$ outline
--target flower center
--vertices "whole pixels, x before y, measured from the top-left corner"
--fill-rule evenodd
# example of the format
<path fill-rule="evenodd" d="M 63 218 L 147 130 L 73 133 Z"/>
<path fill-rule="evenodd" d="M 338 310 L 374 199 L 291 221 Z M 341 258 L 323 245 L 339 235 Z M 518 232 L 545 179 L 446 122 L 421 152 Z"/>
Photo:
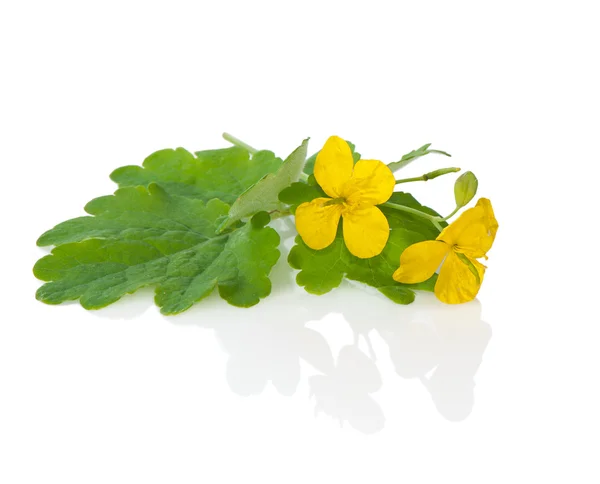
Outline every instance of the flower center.
<path fill-rule="evenodd" d="M 341 204 L 343 204 L 347 201 L 346 200 L 345 198 L 336 198 L 328 201 L 323 205 L 328 206 Z"/>

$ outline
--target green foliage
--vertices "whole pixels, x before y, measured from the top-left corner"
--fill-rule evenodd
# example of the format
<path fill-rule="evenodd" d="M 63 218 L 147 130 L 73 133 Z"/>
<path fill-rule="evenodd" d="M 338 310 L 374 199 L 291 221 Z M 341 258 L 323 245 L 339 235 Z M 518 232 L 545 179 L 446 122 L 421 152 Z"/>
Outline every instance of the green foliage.
<path fill-rule="evenodd" d="M 430 150 L 431 142 L 422 146 L 416 150 L 414 150 L 402 156 L 402 157 L 399 161 L 390 163 L 387 165 L 393 172 L 397 171 L 406 166 L 413 161 L 418 158 L 424 156 L 428 154 L 433 153 L 441 154 L 450 157 L 452 156 L 448 153 L 443 151 L 437 150 Z"/>
<path fill-rule="evenodd" d="M 193 154 L 182 148 L 161 150 L 152 154 L 144 160 L 143 167 L 131 165 L 116 169 L 110 176 L 120 187 L 137 186 L 147 186 L 152 183 L 158 183 L 170 194 L 199 199 L 206 202 L 214 198 L 218 198 L 226 203 L 231 204 L 245 191 L 266 175 L 276 172 L 281 166 L 282 161 L 269 151 L 259 151 L 251 157 L 248 151 L 237 146 L 225 149 L 200 151 Z"/>
<path fill-rule="evenodd" d="M 38 245 L 60 244 L 47 256 L 39 260 L 34 268 L 35 277 L 47 282 L 37 292 L 37 299 L 52 304 L 78 299 L 86 309 L 98 309 L 116 301 L 124 295 L 146 286 L 156 286 L 156 302 L 164 315 L 180 313 L 218 288 L 220 296 L 235 306 L 250 307 L 271 293 L 271 283 L 267 276 L 279 257 L 279 236 L 273 229 L 264 227 L 265 220 L 245 226 L 219 236 L 215 235 L 216 228 L 227 214 L 230 206 L 215 198 L 206 204 L 201 200 L 172 195 L 155 183 L 147 187 L 132 187 L 120 189 L 113 195 L 93 200 L 85 207 L 91 217 L 82 217 L 64 222 L 40 237 Z"/>
<path fill-rule="evenodd" d="M 313 172 L 316 154 L 306 160 L 308 140 L 304 141 L 284 162 L 269 151 L 257 151 L 231 136 L 234 147 L 191 153 L 182 148 L 162 150 L 147 157 L 141 166 L 123 166 L 110 175 L 120 188 L 113 195 L 96 198 L 85 205 L 87 215 L 62 222 L 38 238 L 38 246 L 55 246 L 51 253 L 35 263 L 34 275 L 46 283 L 37 291 L 37 299 L 50 304 L 76 300 L 86 309 L 102 308 L 143 287 L 155 287 L 155 301 L 163 314 L 176 314 L 186 310 L 216 289 L 224 300 L 236 306 L 247 307 L 254 305 L 271 293 L 270 272 L 279 257 L 279 234 L 268 226 L 275 211 L 279 215 L 293 213 L 300 204 L 326 195 L 316 182 Z M 416 285 L 401 284 L 393 280 L 402 251 L 413 243 L 437 238 L 439 231 L 428 219 L 387 206 L 380 206 L 391 227 L 389 242 L 381 254 L 368 260 L 352 256 L 344 244 L 342 223 L 333 244 L 321 251 L 310 250 L 298 236 L 288 258 L 291 267 L 298 270 L 297 283 L 312 294 L 325 294 L 340 285 L 344 278 L 371 285 L 397 304 L 410 304 L 415 298 L 414 289 L 432 291 L 437 277 Z M 468 171 L 457 182 L 455 189 L 457 203 L 468 203 L 476 193 L 477 179 Z M 408 193 L 395 192 L 389 202 L 436 216 L 436 211 L 422 205 Z M 450 155 L 430 148 L 428 143 L 388 166 L 398 169 L 419 157 L 433 152 Z M 427 174 L 428 179 L 453 170 L 447 168 Z M 355 164 L 361 157 L 349 141 Z"/>
<path fill-rule="evenodd" d="M 296 182 L 283 190 L 279 195 L 280 202 L 290 205 L 293 213 L 301 203 L 309 202 L 317 198 L 323 197 L 327 197 L 324 191 L 317 185 L 304 182 Z"/>
<path fill-rule="evenodd" d="M 381 206 L 380 208 L 387 218 L 391 228 L 404 228 L 418 233 L 427 239 L 435 239 L 439 234 L 439 232 L 432 223 L 416 215 L 401 211 L 395 210 L 389 207 Z M 411 194 L 403 192 L 395 192 L 392 196 L 389 201 L 396 204 L 406 206 L 434 216 L 439 216 L 439 214 L 431 208 L 421 205 Z M 447 226 L 447 222 L 439 222 L 442 227 Z"/>
<path fill-rule="evenodd" d="M 250 221 L 255 228 L 260 228 L 264 227 L 270 223 L 271 219 L 269 213 L 265 211 L 262 211 L 257 213 L 252 217 Z"/>
<path fill-rule="evenodd" d="M 308 144 L 307 138 L 283 163 L 275 173 L 268 174 L 240 195 L 231 207 L 228 218 L 222 225 L 221 230 L 242 219 L 250 216 L 262 210 L 269 212 L 283 209 L 279 200 L 279 195 L 282 190 L 298 180 L 305 164 Z"/>
<path fill-rule="evenodd" d="M 379 287 L 378 290 L 384 295 L 390 299 L 394 302 L 398 304 L 402 304 L 406 305 L 411 303 L 415 300 L 415 295 L 414 291 L 400 285 L 394 286 L 387 286 Z"/>
<path fill-rule="evenodd" d="M 341 227 L 333 244 L 326 248 L 318 251 L 310 248 L 304 243 L 300 237 L 296 237 L 296 244 L 289 253 L 288 262 L 293 268 L 299 270 L 296 280 L 299 285 L 304 287 L 307 292 L 319 295 L 324 294 L 339 286 L 344 278 L 362 282 L 378 289 L 385 295 L 397 303 L 408 304 L 415 298 L 412 289 L 433 290 L 436 276 L 425 282 L 417 285 L 409 285 L 401 284 L 393 280 L 392 275 L 398 267 L 401 253 L 410 245 L 428 239 L 421 234 L 407 229 L 399 228 L 391 230 L 389 240 L 383 252 L 378 256 L 368 259 L 361 259 L 352 255 L 345 246 L 343 239 L 343 232 Z"/>

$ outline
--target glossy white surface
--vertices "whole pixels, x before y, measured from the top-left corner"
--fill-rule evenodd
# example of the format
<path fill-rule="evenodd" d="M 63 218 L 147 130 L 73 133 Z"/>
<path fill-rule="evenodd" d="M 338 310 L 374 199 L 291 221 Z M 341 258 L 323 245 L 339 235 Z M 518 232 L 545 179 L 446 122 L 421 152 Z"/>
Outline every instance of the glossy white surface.
<path fill-rule="evenodd" d="M 596 46 L 600 44 L 593 2 L 502 2 L 421 2 L 407 7 L 400 2 L 185 2 L 32 2 L 2 4 L 0 39 L 3 46 L 1 103 L 2 189 L 0 349 L 0 483 L 347 483 L 510 483 L 553 482 L 597 483 L 600 427 L 598 280 L 598 140 L 600 104 Z M 139 162 L 154 150 L 182 145 L 190 150 L 226 146 L 218 137 L 225 130 L 285 157 L 308 134 L 313 152 L 333 133 L 352 139 L 365 157 L 391 161 L 426 142 L 455 155 L 450 159 L 431 155 L 406 168 L 406 177 L 453 165 L 474 171 L 480 180 L 479 195 L 492 199 L 500 227 L 478 302 L 456 307 L 444 306 L 429 294 L 420 294 L 413 306 L 397 306 L 367 288 L 347 284 L 323 297 L 310 296 L 297 287 L 283 255 L 275 270 L 273 295 L 251 309 L 233 308 L 214 296 L 179 317 L 163 318 L 152 304 L 152 291 L 141 291 L 102 311 L 87 312 L 74 303 L 51 308 L 36 301 L 32 265 L 46 252 L 33 244 L 42 231 L 67 218 L 81 215 L 85 201 L 115 190 L 107 175 L 116 167 Z M 452 176 L 405 187 L 441 213 L 453 210 Z M 284 255 L 294 240 L 292 221 L 279 221 Z"/>

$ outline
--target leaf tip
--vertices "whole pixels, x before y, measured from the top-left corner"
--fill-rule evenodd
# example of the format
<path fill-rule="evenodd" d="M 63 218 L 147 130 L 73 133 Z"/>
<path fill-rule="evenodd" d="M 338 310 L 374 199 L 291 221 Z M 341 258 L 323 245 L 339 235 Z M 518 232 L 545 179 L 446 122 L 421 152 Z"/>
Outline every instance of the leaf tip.
<path fill-rule="evenodd" d="M 45 246 L 51 245 L 48 240 L 48 232 L 46 232 L 40 236 L 36 241 L 36 246 L 41 247 L 47 247 Z"/>

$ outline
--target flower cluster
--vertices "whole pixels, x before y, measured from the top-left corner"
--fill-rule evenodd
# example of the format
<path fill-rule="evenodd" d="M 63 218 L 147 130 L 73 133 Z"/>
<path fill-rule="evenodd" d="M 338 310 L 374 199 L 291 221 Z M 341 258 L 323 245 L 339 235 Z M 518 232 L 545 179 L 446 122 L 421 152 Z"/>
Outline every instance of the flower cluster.
<path fill-rule="evenodd" d="M 422 177 L 397 181 L 391 169 L 379 160 L 361 159 L 355 163 L 351 149 L 347 142 L 336 136 L 331 136 L 317 156 L 314 167 L 314 176 L 318 184 L 328 197 L 319 197 L 298 206 L 295 214 L 298 233 L 307 246 L 315 250 L 325 249 L 334 242 L 342 219 L 343 240 L 349 252 L 360 259 L 368 259 L 380 255 L 385 248 L 390 235 L 390 226 L 385 214 L 379 207 L 383 205 L 427 219 L 441 231 L 435 240 L 425 240 L 409 246 L 401 254 L 398 268 L 393 274 L 393 279 L 399 283 L 414 284 L 428 280 L 439 270 L 435 288 L 436 297 L 447 304 L 456 304 L 471 301 L 476 297 L 482 282 L 486 268 L 478 259 L 485 258 L 494 241 L 498 226 L 490 201 L 485 198 L 480 198 L 475 207 L 465 210 L 456 220 L 445 227 L 441 225 L 473 199 L 477 186 L 477 180 L 470 171 L 458 179 L 455 188 L 457 207 L 449 216 L 444 218 L 388 202 L 392 196 L 396 184 L 409 181 L 426 180 L 458 169 L 438 170 Z"/>

